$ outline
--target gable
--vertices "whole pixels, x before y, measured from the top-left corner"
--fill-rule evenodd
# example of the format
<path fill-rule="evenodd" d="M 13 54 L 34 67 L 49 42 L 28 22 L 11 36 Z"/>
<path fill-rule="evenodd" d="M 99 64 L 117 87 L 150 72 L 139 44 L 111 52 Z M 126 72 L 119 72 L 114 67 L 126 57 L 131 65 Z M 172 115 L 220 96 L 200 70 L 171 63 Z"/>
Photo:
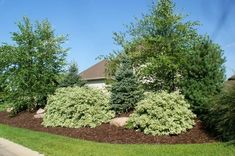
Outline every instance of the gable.
<path fill-rule="evenodd" d="M 79 74 L 83 80 L 90 80 L 105 79 L 105 72 L 107 61 L 105 60 L 103 60 L 101 61 L 96 64 L 85 70 Z"/>

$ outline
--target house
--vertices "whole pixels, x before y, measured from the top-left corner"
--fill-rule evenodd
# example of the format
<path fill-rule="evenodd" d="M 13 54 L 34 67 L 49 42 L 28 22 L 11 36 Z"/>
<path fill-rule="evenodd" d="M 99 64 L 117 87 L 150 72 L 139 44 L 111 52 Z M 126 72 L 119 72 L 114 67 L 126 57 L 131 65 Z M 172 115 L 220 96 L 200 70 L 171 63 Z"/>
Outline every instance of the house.
<path fill-rule="evenodd" d="M 224 87 L 226 88 L 224 89 L 228 89 L 235 85 L 235 75 L 232 76 L 226 81 Z"/>
<path fill-rule="evenodd" d="M 231 76 L 228 80 L 229 81 L 234 81 L 235 79 L 235 75 Z"/>
<path fill-rule="evenodd" d="M 101 89 L 105 88 L 106 84 L 105 83 L 106 79 L 105 72 L 107 61 L 105 60 L 103 60 L 101 61 L 96 64 L 85 70 L 78 75 L 80 75 L 82 79 L 86 81 L 86 84 L 87 86 Z"/>

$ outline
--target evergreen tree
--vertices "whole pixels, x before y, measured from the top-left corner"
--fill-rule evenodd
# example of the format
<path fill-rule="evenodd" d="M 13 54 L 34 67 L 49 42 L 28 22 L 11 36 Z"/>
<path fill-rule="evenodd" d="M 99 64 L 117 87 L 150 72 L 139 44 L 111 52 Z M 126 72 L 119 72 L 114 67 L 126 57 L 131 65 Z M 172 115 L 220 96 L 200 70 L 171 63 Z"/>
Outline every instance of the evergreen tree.
<path fill-rule="evenodd" d="M 68 71 L 63 79 L 63 80 L 60 85 L 61 87 L 65 87 L 80 86 L 80 87 L 85 85 L 85 81 L 82 80 L 78 72 L 78 67 L 76 63 L 72 63 L 69 68 Z"/>
<path fill-rule="evenodd" d="M 139 84 L 135 75 L 134 74 L 131 62 L 129 58 L 125 55 L 124 55 L 122 59 L 119 67 L 115 75 L 115 79 L 116 81 L 112 84 L 111 91 L 111 99 L 110 101 L 113 109 L 118 113 L 127 112 L 133 109 L 136 104 L 142 97 L 143 93 L 139 86 Z"/>
<path fill-rule="evenodd" d="M 198 114 L 204 114 L 206 113 L 210 98 L 216 95 L 221 92 L 225 78 L 224 74 L 225 70 L 223 65 L 225 61 L 225 59 L 223 55 L 223 51 L 221 50 L 220 46 L 214 43 L 210 40 L 208 36 L 206 37 L 200 37 L 193 48 L 193 50 L 187 53 L 187 61 L 184 66 L 185 72 L 183 74 L 183 78 L 181 82 L 180 88 L 182 92 L 185 96 L 190 102 L 194 111 Z"/>
<path fill-rule="evenodd" d="M 231 141 L 231 143 L 235 144 L 235 80 L 230 80 L 226 82 L 222 92 L 211 99 L 210 104 L 208 108 L 208 114 L 206 114 L 203 118 L 206 124 L 207 128 L 211 130 L 214 134 L 217 134 L 217 136 L 225 141 Z"/>

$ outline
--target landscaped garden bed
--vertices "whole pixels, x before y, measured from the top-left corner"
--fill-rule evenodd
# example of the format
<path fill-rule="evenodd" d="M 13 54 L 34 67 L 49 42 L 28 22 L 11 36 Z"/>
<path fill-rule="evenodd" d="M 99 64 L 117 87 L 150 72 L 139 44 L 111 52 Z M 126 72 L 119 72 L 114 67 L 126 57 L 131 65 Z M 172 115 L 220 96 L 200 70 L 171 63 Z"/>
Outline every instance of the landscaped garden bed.
<path fill-rule="evenodd" d="M 102 83 L 96 86 L 96 80 L 91 77 L 93 86 L 78 71 L 78 66 L 72 63 L 66 71 L 66 61 L 67 49 L 63 48 L 67 37 L 55 35 L 53 28 L 47 20 L 32 25 L 26 16 L 22 22 L 18 23 L 19 31 L 12 34 L 12 40 L 14 44 L 4 44 L 0 46 L 0 137 L 5 138 L 47 155 L 63 156 L 82 155 L 126 155 L 191 155 L 233 155 L 235 148 L 222 142 L 235 143 L 234 121 L 235 109 L 235 87 L 234 83 L 223 89 L 225 78 L 223 49 L 206 35 L 200 35 L 195 27 L 199 25 L 192 21 L 184 22 L 184 16 L 174 13 L 175 5 L 172 0 L 161 0 L 153 6 L 152 11 L 141 19 L 132 24 L 125 33 L 114 33 L 114 38 L 121 49 L 103 57 L 107 63 L 101 77 L 96 75 L 97 71 L 91 68 L 96 78 L 102 78 Z M 103 86 L 103 77 L 106 81 Z"/>
<path fill-rule="evenodd" d="M 32 130 L 46 132 L 70 137 L 99 142 L 111 143 L 116 144 L 178 144 L 201 143 L 208 143 L 215 142 L 215 138 L 208 133 L 204 128 L 203 124 L 199 121 L 196 121 L 196 125 L 190 130 L 185 133 L 179 135 L 165 136 L 158 136 L 146 135 L 142 132 L 138 132 L 132 129 L 129 129 L 118 127 L 113 126 L 109 124 L 103 124 L 94 128 L 73 128 L 51 127 L 47 127 L 42 126 L 42 119 L 36 119 L 32 116 L 36 113 L 23 112 L 18 115 L 14 117 L 9 117 L 9 114 L 6 112 L 0 112 L 0 123 L 5 124 L 16 127 L 30 129 Z"/>

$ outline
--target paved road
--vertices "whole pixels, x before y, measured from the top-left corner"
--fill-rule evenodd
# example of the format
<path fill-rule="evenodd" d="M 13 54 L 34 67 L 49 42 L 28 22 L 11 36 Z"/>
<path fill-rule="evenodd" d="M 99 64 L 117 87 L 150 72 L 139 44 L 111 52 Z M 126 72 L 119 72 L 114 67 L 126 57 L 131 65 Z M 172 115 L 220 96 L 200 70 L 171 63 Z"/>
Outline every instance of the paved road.
<path fill-rule="evenodd" d="M 42 155 L 37 152 L 31 150 L 27 148 L 22 146 L 9 141 L 10 140 L 8 140 L 1 138 L 0 139 L 0 156 L 44 156 Z"/>

